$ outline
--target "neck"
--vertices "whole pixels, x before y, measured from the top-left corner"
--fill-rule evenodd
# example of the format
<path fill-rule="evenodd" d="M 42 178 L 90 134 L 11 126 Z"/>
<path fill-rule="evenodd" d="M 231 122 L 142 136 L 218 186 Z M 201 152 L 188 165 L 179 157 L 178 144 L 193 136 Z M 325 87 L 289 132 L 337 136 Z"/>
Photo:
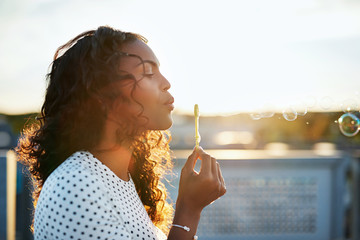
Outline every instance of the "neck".
<path fill-rule="evenodd" d="M 110 149 L 104 150 L 92 150 L 91 153 L 111 170 L 121 179 L 128 182 L 129 178 L 128 171 L 132 155 L 132 151 L 130 148 L 121 146 L 117 146 L 115 147 Z"/>
<path fill-rule="evenodd" d="M 96 147 L 90 152 L 111 170 L 121 179 L 128 181 L 129 177 L 128 173 L 129 171 L 129 167 L 133 153 L 133 149 L 130 143 L 126 140 L 121 143 L 118 142 L 116 133 L 119 127 L 119 121 L 112 120 L 117 118 L 110 113 L 104 124 L 103 128 L 103 132 Z"/>

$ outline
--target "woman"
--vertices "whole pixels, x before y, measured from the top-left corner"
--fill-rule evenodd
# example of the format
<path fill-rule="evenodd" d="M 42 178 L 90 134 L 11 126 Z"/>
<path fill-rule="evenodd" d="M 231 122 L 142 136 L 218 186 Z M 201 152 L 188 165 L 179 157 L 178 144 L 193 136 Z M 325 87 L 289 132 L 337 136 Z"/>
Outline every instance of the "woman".
<path fill-rule="evenodd" d="M 170 83 L 159 71 L 159 61 L 148 46 L 145 38 L 137 34 L 116 30 L 109 27 L 100 27 L 95 31 L 89 31 L 82 33 L 61 47 L 56 51 L 50 72 L 47 76 L 48 86 L 38 125 L 32 126 L 25 130 L 17 148 L 21 161 L 28 165 L 34 181 L 34 239 L 166 239 L 166 233 L 169 239 L 195 239 L 202 209 L 225 193 L 226 189 L 219 165 L 215 159 L 199 148 L 195 148 L 189 157 L 182 170 L 175 210 L 166 200 L 166 189 L 160 180 L 163 174 L 171 170 L 171 161 L 169 153 L 169 144 L 170 136 L 166 131 L 172 124 L 173 97 L 169 94 Z M 194 168 L 197 159 L 201 159 L 201 170 L 195 173 Z"/>

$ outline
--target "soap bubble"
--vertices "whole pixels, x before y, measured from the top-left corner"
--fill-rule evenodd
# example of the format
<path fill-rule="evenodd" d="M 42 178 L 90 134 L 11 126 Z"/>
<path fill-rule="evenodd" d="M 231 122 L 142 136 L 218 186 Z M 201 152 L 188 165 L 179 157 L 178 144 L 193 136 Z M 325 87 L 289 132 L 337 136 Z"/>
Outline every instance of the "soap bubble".
<path fill-rule="evenodd" d="M 297 117 L 297 113 L 293 107 L 289 107 L 287 108 L 282 111 L 284 119 L 286 119 L 288 121 L 294 121 Z"/>
<path fill-rule="evenodd" d="M 338 119 L 339 127 L 340 131 L 346 136 L 348 137 L 352 137 L 356 135 L 359 131 L 360 120 L 359 119 L 357 116 L 351 113 L 345 113 Z"/>
<path fill-rule="evenodd" d="M 264 118 L 270 118 L 274 116 L 275 114 L 275 112 L 271 110 L 275 108 L 270 104 L 267 103 L 262 106 L 258 108 L 254 109 L 253 110 L 250 114 L 250 117 L 254 120 L 258 120 Z"/>
<path fill-rule="evenodd" d="M 252 112 L 254 113 L 250 113 L 250 117 L 254 120 L 260 120 L 262 118 L 262 114 L 257 112 Z"/>
<path fill-rule="evenodd" d="M 262 108 L 261 106 L 259 113 L 260 112 L 263 118 L 270 118 L 274 116 L 275 112 L 273 111 L 274 107 L 270 102 L 266 102 L 268 103 L 263 104 Z"/>
<path fill-rule="evenodd" d="M 269 118 L 273 117 L 275 113 L 271 111 L 265 111 L 261 113 L 262 117 L 265 118 Z"/>
<path fill-rule="evenodd" d="M 293 105 L 292 106 L 292 107 L 296 112 L 298 116 L 305 116 L 308 110 L 308 108 L 306 104 L 304 104 L 306 103 L 301 101 L 299 102 L 298 102 Z"/>
<path fill-rule="evenodd" d="M 323 97 L 320 101 L 320 106 L 321 106 L 323 110 L 329 110 L 333 105 L 333 99 L 331 97 L 327 96 L 325 97 Z"/>
<path fill-rule="evenodd" d="M 306 97 L 304 101 L 306 105 L 307 108 L 312 108 L 316 106 L 317 101 L 315 97 L 314 96 L 310 96 L 310 95 Z"/>
<path fill-rule="evenodd" d="M 345 100 L 341 103 L 341 107 L 342 111 L 346 113 L 347 112 L 353 112 L 358 110 L 359 108 L 357 101 L 354 99 L 350 98 Z"/>

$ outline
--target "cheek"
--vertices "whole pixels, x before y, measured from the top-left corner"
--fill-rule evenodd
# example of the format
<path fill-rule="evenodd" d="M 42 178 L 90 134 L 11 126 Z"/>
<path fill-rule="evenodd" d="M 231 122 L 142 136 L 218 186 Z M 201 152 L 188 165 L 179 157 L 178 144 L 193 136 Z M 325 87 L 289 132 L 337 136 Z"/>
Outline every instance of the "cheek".
<path fill-rule="evenodd" d="M 154 84 L 149 81 L 144 80 L 136 89 L 134 93 L 134 97 L 136 101 L 137 101 L 143 105 L 145 109 L 144 109 L 146 112 L 146 106 L 149 108 L 156 108 L 156 105 L 159 104 L 159 94 L 158 90 L 154 85 Z"/>
<path fill-rule="evenodd" d="M 134 91 L 131 95 L 131 87 L 125 89 L 124 93 L 127 99 L 128 99 L 128 103 L 122 105 L 123 113 L 128 113 L 135 117 L 140 125 L 144 124 L 149 125 L 146 127 L 150 127 L 160 121 L 164 116 L 160 95 L 161 93 L 157 87 L 155 79 L 144 79 L 139 82 Z"/>

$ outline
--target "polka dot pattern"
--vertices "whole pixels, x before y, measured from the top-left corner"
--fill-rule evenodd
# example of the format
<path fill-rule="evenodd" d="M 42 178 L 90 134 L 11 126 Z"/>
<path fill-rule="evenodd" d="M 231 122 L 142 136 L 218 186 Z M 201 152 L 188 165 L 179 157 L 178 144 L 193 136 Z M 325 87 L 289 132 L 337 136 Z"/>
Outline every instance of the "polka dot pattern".
<path fill-rule="evenodd" d="M 121 240 L 126 239 L 153 240 L 166 239 L 165 234 L 155 227 L 149 217 L 136 191 L 136 188 L 130 176 L 130 181 L 125 181 L 119 178 L 107 167 L 90 153 L 85 151 L 81 151 L 75 153 L 54 170 L 45 182 L 37 203 L 34 219 L 34 240 L 77 239 L 75 240 L 84 239 L 93 240 L 97 239 L 108 240 Z"/>

